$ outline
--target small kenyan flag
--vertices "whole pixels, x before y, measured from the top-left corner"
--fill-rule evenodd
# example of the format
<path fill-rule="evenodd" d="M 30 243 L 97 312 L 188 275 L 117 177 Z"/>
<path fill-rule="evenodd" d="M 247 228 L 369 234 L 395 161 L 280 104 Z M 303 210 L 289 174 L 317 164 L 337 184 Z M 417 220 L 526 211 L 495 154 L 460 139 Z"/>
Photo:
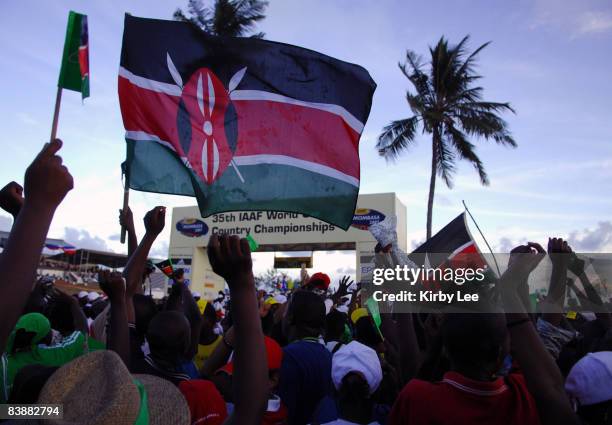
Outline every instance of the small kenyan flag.
<path fill-rule="evenodd" d="M 69 15 L 61 68 L 59 77 L 58 86 L 67 89 L 80 92 L 83 99 L 89 96 L 89 58 L 88 29 L 87 16 L 85 15 L 70 11 Z"/>
<path fill-rule="evenodd" d="M 171 260 L 169 259 L 157 263 L 155 264 L 166 276 L 170 278 L 173 277 L 174 272 Z"/>

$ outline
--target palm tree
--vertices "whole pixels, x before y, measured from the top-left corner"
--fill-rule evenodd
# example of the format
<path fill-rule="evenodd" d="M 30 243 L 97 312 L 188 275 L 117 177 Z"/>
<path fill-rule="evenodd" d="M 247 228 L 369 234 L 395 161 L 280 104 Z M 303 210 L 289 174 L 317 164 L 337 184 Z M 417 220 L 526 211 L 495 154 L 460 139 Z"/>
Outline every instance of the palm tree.
<path fill-rule="evenodd" d="M 187 21 L 192 23 L 199 27 L 206 32 L 214 35 L 236 37 L 244 37 L 254 30 L 256 23 L 266 18 L 264 12 L 268 4 L 268 0 L 215 0 L 213 6 L 205 6 L 202 0 L 188 0 L 187 14 L 179 8 L 174 12 L 173 17 L 176 20 Z M 262 32 L 249 35 L 252 37 L 259 38 L 263 38 L 264 34 Z"/>
<path fill-rule="evenodd" d="M 483 164 L 475 152 L 475 146 L 467 138 L 478 137 L 494 141 L 499 144 L 516 147 L 516 143 L 509 132 L 507 123 L 497 114 L 506 111 L 514 112 L 509 103 L 502 103 L 482 101 L 483 88 L 473 84 L 482 77 L 476 74 L 474 69 L 476 57 L 489 43 L 483 44 L 470 54 L 465 50 L 469 36 L 465 36 L 456 46 L 449 46 L 448 42 L 443 36 L 434 48 L 430 47 L 431 62 L 426 72 L 420 58 L 414 51 L 408 50 L 405 63 L 398 63 L 402 72 L 414 87 L 415 92 L 407 91 L 406 98 L 414 116 L 392 122 L 384 128 L 378 139 L 377 146 L 380 155 L 388 159 L 395 159 L 414 142 L 419 128 L 424 132 L 432 135 L 432 150 L 431 171 L 427 215 L 427 240 L 432 236 L 432 213 L 436 179 L 437 173 L 451 189 L 456 159 L 465 159 L 471 163 L 478 172 L 482 185 L 489 185 L 489 180 Z"/>

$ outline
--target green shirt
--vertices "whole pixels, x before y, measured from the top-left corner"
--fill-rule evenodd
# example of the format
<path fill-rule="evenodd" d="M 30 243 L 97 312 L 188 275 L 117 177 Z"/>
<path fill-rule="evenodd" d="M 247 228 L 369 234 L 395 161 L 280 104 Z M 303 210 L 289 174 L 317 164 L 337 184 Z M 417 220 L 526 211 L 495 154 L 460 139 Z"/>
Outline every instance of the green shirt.
<path fill-rule="evenodd" d="M 58 344 L 49 346 L 43 344 L 35 345 L 28 351 L 24 351 L 13 354 L 4 353 L 1 358 L 0 367 L 1 388 L 0 397 L 0 403 L 6 403 L 10 394 L 15 377 L 21 368 L 29 365 L 36 364 L 53 367 L 58 367 L 65 364 L 88 351 L 87 346 L 87 338 L 81 331 L 76 331 L 66 337 Z"/>

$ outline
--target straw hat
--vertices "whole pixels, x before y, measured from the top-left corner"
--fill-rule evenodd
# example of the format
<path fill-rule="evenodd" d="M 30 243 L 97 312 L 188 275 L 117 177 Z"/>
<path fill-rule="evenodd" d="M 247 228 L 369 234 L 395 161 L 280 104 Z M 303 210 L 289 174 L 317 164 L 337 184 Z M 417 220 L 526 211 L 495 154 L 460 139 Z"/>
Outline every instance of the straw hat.
<path fill-rule="evenodd" d="M 105 424 L 118 425 L 134 425 L 141 412 L 141 393 L 135 380 L 139 382 L 146 392 L 146 404 L 148 408 L 149 425 L 190 424 L 190 413 L 187 403 L 178 389 L 169 381 L 150 375 L 131 375 L 119 356 L 111 351 L 104 350 L 93 352 L 78 358 L 63 366 L 52 375 L 41 390 L 38 404 L 63 404 L 63 420 L 48 420 L 43 423 L 58 424 L 101 425 Z"/>

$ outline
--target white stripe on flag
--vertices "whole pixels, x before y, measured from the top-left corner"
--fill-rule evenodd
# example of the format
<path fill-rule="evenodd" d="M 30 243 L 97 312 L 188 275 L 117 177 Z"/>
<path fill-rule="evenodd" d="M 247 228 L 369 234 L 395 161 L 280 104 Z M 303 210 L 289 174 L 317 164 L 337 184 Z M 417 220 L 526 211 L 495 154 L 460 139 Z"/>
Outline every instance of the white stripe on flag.
<path fill-rule="evenodd" d="M 120 66 L 119 71 L 119 76 L 125 78 L 135 85 L 139 87 L 161 93 L 167 94 L 173 96 L 180 97 L 182 93 L 182 89 L 174 84 L 163 83 L 138 76 L 132 73 L 128 70 Z"/>
<path fill-rule="evenodd" d="M 235 90 L 230 93 L 231 100 L 246 101 L 246 100 L 261 101 L 268 101 L 291 104 L 325 111 L 336 115 L 340 117 L 355 131 L 360 135 L 365 125 L 343 107 L 339 105 L 313 102 L 308 102 L 269 92 L 256 90 Z M 182 90 L 178 85 L 159 82 L 135 75 L 123 67 L 119 67 L 119 76 L 126 78 L 133 84 L 142 88 L 174 96 L 181 97 Z"/>
<path fill-rule="evenodd" d="M 339 116 L 354 130 L 360 135 L 365 125 L 361 122 L 342 106 L 334 104 L 319 103 L 313 102 L 308 102 L 265 91 L 251 90 L 236 90 L 230 93 L 230 98 L 233 100 L 243 101 L 250 100 L 270 101 L 284 103 L 317 109 L 331 113 Z"/>
<path fill-rule="evenodd" d="M 339 180 L 359 188 L 359 179 L 339 171 L 331 167 L 316 163 L 288 156 L 280 155 L 250 155 L 248 156 L 234 156 L 233 160 L 237 166 L 244 166 L 265 164 L 284 165 L 292 166 Z M 168 142 L 160 139 L 158 136 L 141 131 L 126 131 L 126 139 L 141 141 L 154 141 L 176 152 L 175 148 Z M 187 167 L 192 168 L 185 156 L 180 158 Z"/>
<path fill-rule="evenodd" d="M 357 178 L 341 172 L 336 169 L 320 164 L 288 156 L 280 155 L 252 155 L 248 156 L 235 156 L 234 160 L 238 166 L 244 166 L 265 164 L 286 165 L 302 169 L 336 179 L 357 187 L 359 187 L 359 181 Z"/>

